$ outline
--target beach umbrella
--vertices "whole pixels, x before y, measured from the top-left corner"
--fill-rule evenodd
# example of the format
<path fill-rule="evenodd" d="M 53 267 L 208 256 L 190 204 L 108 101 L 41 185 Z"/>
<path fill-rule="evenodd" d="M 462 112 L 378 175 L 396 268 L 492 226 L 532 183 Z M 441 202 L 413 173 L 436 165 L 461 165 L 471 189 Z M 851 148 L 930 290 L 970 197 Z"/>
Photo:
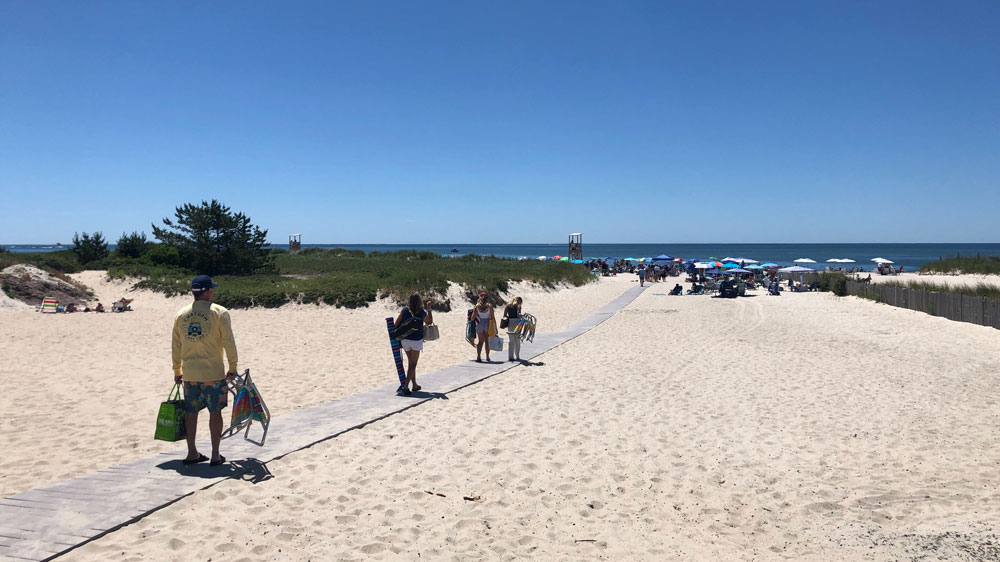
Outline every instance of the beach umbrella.
<path fill-rule="evenodd" d="M 892 264 L 894 264 L 894 262 L 890 260 L 883 258 L 879 257 L 875 257 L 871 261 L 879 263 Z"/>
<path fill-rule="evenodd" d="M 790 267 L 782 268 L 777 271 L 784 273 L 800 273 L 800 283 L 804 283 L 803 277 L 802 273 L 809 272 L 814 272 L 815 270 L 808 268 L 800 266 L 792 266 Z"/>
<path fill-rule="evenodd" d="M 712 268 L 714 264 L 709 263 L 705 262 L 698 262 L 693 265 L 697 269 L 707 269 Z"/>
<path fill-rule="evenodd" d="M 652 259 L 654 260 L 659 260 L 668 261 L 673 259 L 673 258 L 665 254 L 661 254 Z"/>
<path fill-rule="evenodd" d="M 727 262 L 729 263 L 724 263 L 722 267 L 725 268 L 739 268 L 739 264 L 731 262 Z"/>
<path fill-rule="evenodd" d="M 772 262 L 768 262 L 763 264 L 762 265 L 763 268 L 775 268 L 780 267 L 776 264 Z"/>
<path fill-rule="evenodd" d="M 840 260 L 841 263 L 856 263 L 855 260 L 847 258 L 845 258 Z"/>
<path fill-rule="evenodd" d="M 828 263 L 841 263 L 842 261 L 841 259 L 837 258 L 832 258 L 825 261 Z"/>
<path fill-rule="evenodd" d="M 756 264 L 752 264 L 747 266 L 746 265 L 746 269 L 751 270 L 765 269 L 760 265 Z"/>
<path fill-rule="evenodd" d="M 606 261 L 614 261 L 617 259 L 614 257 L 606 257 L 602 259 Z"/>
<path fill-rule="evenodd" d="M 578 264 L 582 264 L 583 262 L 583 260 L 575 259 L 577 260 L 571 260 L 571 263 Z"/>
<path fill-rule="evenodd" d="M 724 258 L 720 261 L 727 262 L 734 262 L 738 261 L 738 258 L 728 257 Z"/>
<path fill-rule="evenodd" d="M 738 257 L 740 258 L 736 258 L 736 261 L 741 263 L 745 265 L 754 264 L 758 264 L 759 262 L 755 260 L 748 258 L 742 257 Z"/>
<path fill-rule="evenodd" d="M 714 268 L 704 272 L 707 274 L 721 274 L 726 272 L 722 269 Z"/>
<path fill-rule="evenodd" d="M 795 260 L 794 259 L 794 263 L 817 263 L 813 260 L 809 258 L 800 258 Z"/>
<path fill-rule="evenodd" d="M 736 268 L 732 269 L 728 269 L 727 273 L 751 273 L 749 270 L 741 268 Z"/>
<path fill-rule="evenodd" d="M 634 261 L 632 262 L 638 261 L 636 258 L 632 257 L 627 257 L 623 259 L 626 261 Z"/>
<path fill-rule="evenodd" d="M 559 255 L 555 255 L 551 258 L 554 260 L 559 260 L 563 257 Z"/>
<path fill-rule="evenodd" d="M 542 255 L 543 256 L 539 256 L 537 259 L 541 261 L 544 261 L 548 259 L 546 256 Z"/>

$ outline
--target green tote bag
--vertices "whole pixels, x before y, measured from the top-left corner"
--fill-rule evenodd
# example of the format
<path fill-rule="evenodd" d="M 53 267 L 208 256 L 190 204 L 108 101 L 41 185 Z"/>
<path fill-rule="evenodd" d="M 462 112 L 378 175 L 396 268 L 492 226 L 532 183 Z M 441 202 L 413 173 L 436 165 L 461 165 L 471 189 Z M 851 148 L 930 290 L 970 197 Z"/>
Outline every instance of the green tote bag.
<path fill-rule="evenodd" d="M 158 413 L 154 439 L 174 442 L 186 437 L 184 418 L 185 414 L 185 403 L 181 395 L 181 384 L 176 384 L 168 395 L 167 400 L 161 403 Z"/>

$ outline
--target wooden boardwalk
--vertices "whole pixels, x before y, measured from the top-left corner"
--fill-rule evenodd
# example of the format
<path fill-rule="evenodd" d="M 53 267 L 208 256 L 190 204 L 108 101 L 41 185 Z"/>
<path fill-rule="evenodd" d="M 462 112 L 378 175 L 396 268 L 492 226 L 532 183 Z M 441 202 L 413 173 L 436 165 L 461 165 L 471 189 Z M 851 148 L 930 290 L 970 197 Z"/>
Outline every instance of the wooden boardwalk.
<path fill-rule="evenodd" d="M 273 419 L 265 447 L 259 447 L 238 438 L 225 441 L 224 450 L 230 462 L 214 468 L 206 464 L 184 466 L 177 450 L 126 463 L 44 487 L 34 489 L 0 499 L 0 560 L 49 560 L 157 511 L 195 492 L 209 487 L 228 478 L 269 479 L 265 463 L 381 419 L 514 368 L 517 363 L 464 363 L 422 375 L 423 390 L 406 397 L 395 396 L 396 383 L 289 413 Z M 634 287 L 592 315 L 563 332 L 537 334 L 533 342 L 522 345 L 522 359 L 530 360 L 598 325 L 634 300 L 646 288 Z"/>

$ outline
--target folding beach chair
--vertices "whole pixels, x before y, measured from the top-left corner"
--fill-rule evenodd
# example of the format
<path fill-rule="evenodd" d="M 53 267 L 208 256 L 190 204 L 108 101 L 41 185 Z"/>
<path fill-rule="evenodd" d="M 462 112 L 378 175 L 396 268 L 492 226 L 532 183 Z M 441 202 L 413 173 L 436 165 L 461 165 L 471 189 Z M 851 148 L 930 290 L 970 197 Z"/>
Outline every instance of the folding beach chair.
<path fill-rule="evenodd" d="M 43 313 L 56 313 L 58 308 L 58 304 L 56 300 L 52 298 L 47 297 L 43 299 L 42 303 L 39 308 L 39 311 Z"/>
<path fill-rule="evenodd" d="M 250 376 L 248 368 L 241 377 L 239 374 L 234 375 L 234 379 L 229 385 L 229 390 L 233 395 L 232 413 L 231 424 L 222 434 L 223 439 L 237 434 L 243 430 L 245 440 L 263 447 L 270 421 L 270 414 L 267 408 Z M 249 437 L 251 426 L 255 420 L 263 429 L 259 442 Z"/>

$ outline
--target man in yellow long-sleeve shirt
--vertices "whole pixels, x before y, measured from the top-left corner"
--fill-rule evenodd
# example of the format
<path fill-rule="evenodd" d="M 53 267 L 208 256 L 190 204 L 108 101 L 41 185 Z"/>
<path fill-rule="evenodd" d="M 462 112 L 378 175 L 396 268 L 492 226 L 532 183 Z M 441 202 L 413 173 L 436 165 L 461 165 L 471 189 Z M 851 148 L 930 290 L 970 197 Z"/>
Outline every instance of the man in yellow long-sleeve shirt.
<path fill-rule="evenodd" d="M 210 464 L 214 466 L 225 462 L 225 458 L 218 452 L 223 426 L 222 410 L 228 406 L 228 389 L 226 380 L 236 373 L 238 357 L 228 309 L 212 303 L 213 288 L 219 286 L 206 275 L 199 275 L 190 283 L 195 301 L 181 309 L 175 316 L 172 338 L 172 360 L 175 382 L 179 384 L 183 381 L 186 413 L 185 419 L 188 454 L 183 464 L 193 464 L 210 460 L 197 451 L 195 440 L 199 411 L 206 407 L 209 411 L 209 425 L 212 449 Z M 223 364 L 223 350 L 228 360 L 228 371 Z"/>

